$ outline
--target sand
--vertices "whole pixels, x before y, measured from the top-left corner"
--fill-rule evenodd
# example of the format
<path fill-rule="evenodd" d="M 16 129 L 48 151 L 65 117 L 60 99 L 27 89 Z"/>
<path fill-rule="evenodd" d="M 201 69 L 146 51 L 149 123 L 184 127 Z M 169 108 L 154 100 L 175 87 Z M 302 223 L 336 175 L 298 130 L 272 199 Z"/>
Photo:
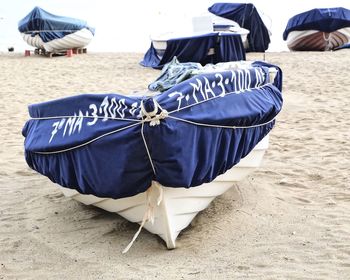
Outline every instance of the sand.
<path fill-rule="evenodd" d="M 118 216 L 65 198 L 51 181 L 28 168 L 24 160 L 21 130 L 28 116 L 26 105 L 81 93 L 108 92 L 130 93 L 142 90 L 160 74 L 157 70 L 143 68 L 138 64 L 143 54 L 95 54 L 77 55 L 71 58 L 59 57 L 51 59 L 37 56 L 25 57 L 21 54 L 0 54 L 1 77 L 0 133 L 0 279 L 290 279 L 350 279 L 350 92 L 350 50 L 319 53 L 266 53 L 266 60 L 281 67 L 284 74 L 284 107 L 270 136 L 270 146 L 261 168 L 213 202 L 210 207 L 198 215 L 192 223 L 177 239 L 177 249 L 168 251 L 161 239 L 143 230 L 128 254 L 120 254 L 139 227 Z M 248 54 L 248 59 L 263 59 L 262 54 Z"/>

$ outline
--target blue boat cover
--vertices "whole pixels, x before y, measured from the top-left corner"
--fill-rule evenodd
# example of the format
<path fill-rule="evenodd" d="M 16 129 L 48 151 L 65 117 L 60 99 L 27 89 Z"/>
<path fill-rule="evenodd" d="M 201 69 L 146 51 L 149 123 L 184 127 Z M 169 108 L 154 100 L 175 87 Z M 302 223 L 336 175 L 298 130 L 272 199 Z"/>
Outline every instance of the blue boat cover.
<path fill-rule="evenodd" d="M 313 9 L 296 15 L 289 19 L 285 30 L 283 34 L 283 39 L 286 40 L 288 36 L 288 34 L 292 31 L 313 30 L 317 30 L 325 32 L 332 32 L 345 27 L 350 27 L 350 10 L 340 7 L 336 8 L 331 8 Z"/>
<path fill-rule="evenodd" d="M 226 34 L 211 33 L 192 37 L 171 39 L 167 41 L 167 46 L 164 54 L 160 60 L 152 43 L 140 64 L 146 67 L 152 67 L 157 69 L 162 68 L 165 64 L 169 62 L 176 56 L 180 62 L 198 62 L 204 65 L 208 63 L 215 63 L 233 61 L 245 60 L 245 52 L 241 37 L 237 34 Z M 214 55 L 208 55 L 209 49 L 214 49 Z"/>
<path fill-rule="evenodd" d="M 84 28 L 86 28 L 94 34 L 94 28 L 88 27 L 86 21 L 67 17 L 57 16 L 47 12 L 39 7 L 35 7 L 26 17 L 19 21 L 18 26 L 18 30 L 22 33 L 32 34 L 34 37 L 37 33 L 45 43 L 55 39 L 62 38 L 67 35 L 75 32 Z"/>
<path fill-rule="evenodd" d="M 216 3 L 207 9 L 212 13 L 218 16 L 226 18 L 232 20 L 236 22 L 242 27 L 250 31 L 247 38 L 249 43 L 249 47 L 246 52 L 263 52 L 268 49 L 270 41 L 270 37 L 268 29 L 267 29 L 254 5 L 250 3 Z"/>
<path fill-rule="evenodd" d="M 75 189 L 81 193 L 102 197 L 119 198 L 132 196 L 145 191 L 150 187 L 152 180 L 169 187 L 194 187 L 211 181 L 235 165 L 253 149 L 257 144 L 274 126 L 274 119 L 281 109 L 282 103 L 281 87 L 282 83 L 282 74 L 280 69 L 273 83 L 269 82 L 268 68 L 270 64 L 256 62 L 251 69 L 217 72 L 195 76 L 154 97 L 138 97 L 115 94 L 85 94 L 28 106 L 31 119 L 26 122 L 22 132 L 25 139 L 25 158 L 30 167 L 64 187 Z"/>

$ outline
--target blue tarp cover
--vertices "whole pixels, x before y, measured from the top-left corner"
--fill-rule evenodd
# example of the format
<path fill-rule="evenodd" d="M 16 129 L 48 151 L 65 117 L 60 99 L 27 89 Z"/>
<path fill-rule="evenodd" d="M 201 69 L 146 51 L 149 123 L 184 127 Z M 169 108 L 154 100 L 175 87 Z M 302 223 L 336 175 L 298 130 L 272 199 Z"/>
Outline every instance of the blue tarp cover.
<path fill-rule="evenodd" d="M 345 27 L 350 27 L 350 10 L 340 7 L 336 8 L 331 8 L 313 9 L 296 15 L 289 19 L 285 30 L 283 34 L 283 39 L 286 40 L 288 36 L 288 34 L 292 31 L 313 30 L 317 30 L 325 32 L 332 32 Z"/>
<path fill-rule="evenodd" d="M 26 122 L 22 132 L 25 137 L 25 157 L 29 166 L 62 186 L 75 189 L 81 193 L 104 197 L 119 198 L 131 196 L 143 192 L 149 188 L 153 179 L 163 185 L 173 187 L 194 187 L 211 181 L 235 165 L 252 150 L 257 143 L 273 128 L 275 117 L 281 109 L 282 97 L 280 89 L 282 85 L 282 74 L 280 70 L 273 84 L 269 82 L 268 68 L 269 64 L 256 62 L 253 68 L 246 70 L 227 71 L 211 73 L 195 76 L 154 97 L 137 97 L 114 94 L 85 94 L 28 106 L 31 119 Z M 155 109 L 154 99 L 164 109 L 168 110 L 168 116 L 152 127 L 150 122 L 141 123 L 141 101 L 147 113 Z M 249 128 L 237 128 L 209 127 L 204 125 L 223 126 L 258 126 Z M 154 174 L 142 135 L 142 130 L 155 170 Z M 206 124 L 201 126 L 189 122 Z"/>
<path fill-rule="evenodd" d="M 204 65 L 208 63 L 215 63 L 233 61 L 245 60 L 245 52 L 240 34 L 226 34 L 210 33 L 208 34 L 192 37 L 171 39 L 167 41 L 167 47 L 163 56 L 160 60 L 152 43 L 140 64 L 146 67 L 161 68 L 167 63 L 169 62 L 176 56 L 180 62 L 198 62 Z M 208 51 L 212 48 L 214 49 L 214 55 L 208 55 Z"/>
<path fill-rule="evenodd" d="M 57 16 L 47 12 L 39 7 L 35 7 L 26 17 L 19 21 L 18 26 L 18 30 L 22 33 L 32 34 L 34 37 L 37 33 L 45 43 L 55 39 L 62 38 L 67 35 L 75 32 L 84 28 L 89 29 L 94 35 L 94 28 L 88 27 L 86 21 L 67 17 Z"/>
<path fill-rule="evenodd" d="M 216 3 L 207 9 L 212 13 L 218 16 L 226 18 L 232 20 L 236 22 L 242 27 L 249 30 L 250 32 L 248 35 L 249 48 L 246 50 L 249 52 L 263 52 L 267 50 L 270 42 L 270 38 L 269 33 L 267 28 L 263 22 L 258 12 L 253 4 L 247 3 Z"/>

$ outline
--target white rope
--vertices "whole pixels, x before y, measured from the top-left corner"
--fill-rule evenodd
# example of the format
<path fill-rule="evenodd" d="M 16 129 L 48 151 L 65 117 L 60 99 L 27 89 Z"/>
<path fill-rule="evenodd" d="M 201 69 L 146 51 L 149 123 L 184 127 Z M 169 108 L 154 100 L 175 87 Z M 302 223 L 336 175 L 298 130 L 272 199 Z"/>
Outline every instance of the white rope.
<path fill-rule="evenodd" d="M 152 99 L 152 101 L 154 105 L 154 110 L 150 112 L 146 111 L 146 110 L 144 107 L 143 100 L 142 100 L 140 105 L 141 111 L 141 116 L 145 122 L 150 122 L 150 126 L 155 126 L 160 124 L 160 120 L 163 119 L 165 119 L 168 115 L 168 114 L 167 110 L 163 109 L 158 102 L 154 99 Z M 161 112 L 158 115 L 159 108 Z"/>
<path fill-rule="evenodd" d="M 137 119 L 121 118 L 105 116 L 100 116 L 80 115 L 69 116 L 65 115 L 66 116 L 60 116 L 42 117 L 31 117 L 30 120 L 47 120 L 54 119 L 73 118 L 78 118 L 101 119 L 112 120 L 131 121 L 135 122 L 139 122 L 141 121 Z"/>
<path fill-rule="evenodd" d="M 44 154 L 52 154 L 61 153 L 76 149 L 80 148 L 89 144 L 96 141 L 97 140 L 109 135 L 116 133 L 121 131 L 135 126 L 141 124 L 141 122 L 134 124 L 118 129 L 104 134 L 92 139 L 92 140 L 89 141 L 73 147 L 61 150 L 48 152 L 42 152 L 38 151 L 33 153 Z"/>
<path fill-rule="evenodd" d="M 144 134 L 143 130 L 144 128 L 144 122 L 142 122 L 141 131 L 142 138 L 144 143 L 147 154 L 152 168 L 154 174 L 156 174 L 155 168 L 150 154 L 146 140 Z"/>
<path fill-rule="evenodd" d="M 266 122 L 265 123 L 248 126 L 230 126 L 216 125 L 201 123 L 195 122 L 180 118 L 172 116 L 167 116 L 170 118 L 180 121 L 195 125 L 200 126 L 211 127 L 216 128 L 235 129 L 246 129 L 258 127 L 266 125 L 274 121 L 277 115 L 274 118 Z"/>
<path fill-rule="evenodd" d="M 49 32 L 74 32 L 79 31 L 84 29 L 88 29 L 85 27 L 84 28 L 73 30 L 30 30 L 22 32 L 23 33 L 34 33 Z"/>
<path fill-rule="evenodd" d="M 328 51 L 332 49 L 332 45 L 331 41 L 332 37 L 332 33 L 328 33 L 328 37 L 326 39 L 326 32 L 323 32 L 323 39 L 324 39 L 326 43 L 325 47 L 325 51 Z"/>
<path fill-rule="evenodd" d="M 142 137 L 148 157 L 154 174 L 156 174 L 155 168 L 145 137 L 144 132 L 144 124 L 145 122 L 149 122 L 151 127 L 152 126 L 160 125 L 160 120 L 165 118 L 168 117 L 168 112 L 161 107 L 158 102 L 154 99 L 152 99 L 154 107 L 153 111 L 150 112 L 146 111 L 142 100 L 140 105 L 141 109 L 141 117 L 144 119 L 142 120 L 141 133 Z M 162 111 L 158 114 L 157 114 L 159 109 Z"/>
<path fill-rule="evenodd" d="M 131 241 L 123 251 L 123 254 L 127 253 L 129 249 L 130 249 L 140 233 L 146 222 L 150 222 L 153 224 L 154 222 L 155 210 L 157 206 L 159 206 L 163 198 L 163 189 L 161 185 L 157 182 L 153 180 L 151 186 L 147 189 L 146 193 L 147 207 L 145 212 L 141 223 L 139 228 L 135 234 L 134 235 Z"/>
<path fill-rule="evenodd" d="M 218 98 L 222 98 L 223 97 L 221 94 L 210 98 L 202 100 L 196 103 L 185 106 L 179 109 L 176 109 L 172 111 L 168 112 L 168 114 L 171 114 L 175 112 L 178 112 L 191 107 L 202 104 L 203 103 L 209 101 L 211 101 Z M 248 90 L 261 89 L 272 84 L 273 83 L 269 82 L 261 86 L 258 86 L 245 89 L 244 90 Z M 243 90 L 238 90 L 236 91 L 228 92 L 223 96 L 234 94 L 238 94 L 242 92 Z"/>
<path fill-rule="evenodd" d="M 95 141 L 104 137 L 132 127 L 141 124 L 141 134 L 152 169 L 155 175 L 155 167 L 152 160 L 151 156 L 144 133 L 144 123 L 149 122 L 151 126 L 155 126 L 160 124 L 160 120 L 164 119 L 168 117 L 177 120 L 195 125 L 208 127 L 233 129 L 238 128 L 252 128 L 256 127 L 263 126 L 273 121 L 275 118 L 265 123 L 249 126 L 229 126 L 215 125 L 195 122 L 187 120 L 172 116 L 170 114 L 195 106 L 214 99 L 223 97 L 219 95 L 205 100 L 200 101 L 197 103 L 182 107 L 181 109 L 177 109 L 170 112 L 162 108 L 158 102 L 154 99 L 152 99 L 154 106 L 154 110 L 148 113 L 144 107 L 143 101 L 141 101 L 141 114 L 142 120 L 128 119 L 115 118 L 111 117 L 93 116 L 65 116 L 49 117 L 31 118 L 34 120 L 40 120 L 62 118 L 79 118 L 77 117 L 86 118 L 97 118 L 102 119 L 104 118 L 114 120 L 127 120 L 137 122 L 137 123 L 112 131 L 99 136 L 89 141 L 73 147 L 61 150 L 48 152 L 42 152 L 38 151 L 33 153 L 44 154 L 55 154 L 69 151 L 80 148 L 89 144 Z M 255 87 L 254 89 L 259 89 L 271 84 L 270 83 L 259 87 Z M 230 94 L 239 93 L 239 91 L 227 92 L 226 95 Z M 160 110 L 159 114 L 156 113 Z"/>

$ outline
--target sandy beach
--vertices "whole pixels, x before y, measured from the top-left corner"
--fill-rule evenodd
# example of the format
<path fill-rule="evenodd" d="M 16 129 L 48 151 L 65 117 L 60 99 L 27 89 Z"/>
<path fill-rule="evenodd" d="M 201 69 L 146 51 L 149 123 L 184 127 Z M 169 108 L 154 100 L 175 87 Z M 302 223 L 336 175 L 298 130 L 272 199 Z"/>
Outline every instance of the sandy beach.
<path fill-rule="evenodd" d="M 350 49 L 333 52 L 266 53 L 265 60 L 282 67 L 284 106 L 270 135 L 270 145 L 261 168 L 222 196 L 215 199 L 209 208 L 199 214 L 192 223 L 178 238 L 176 250 L 167 250 L 162 239 L 143 230 L 128 254 L 120 254 L 139 227 L 114 214 L 84 205 L 64 197 L 57 186 L 48 179 L 30 169 L 24 159 L 22 128 L 28 117 L 27 105 L 82 93 L 104 93 L 111 92 L 127 94 L 144 90 L 159 75 L 159 71 L 142 67 L 138 63 L 144 54 L 122 53 L 91 53 L 66 57 L 49 58 L 38 56 L 25 57 L 21 54 L 0 54 L 1 79 L 0 128 L 0 279 L 350 279 L 350 72 Z M 263 60 L 263 54 L 247 54 L 247 60 Z"/>

